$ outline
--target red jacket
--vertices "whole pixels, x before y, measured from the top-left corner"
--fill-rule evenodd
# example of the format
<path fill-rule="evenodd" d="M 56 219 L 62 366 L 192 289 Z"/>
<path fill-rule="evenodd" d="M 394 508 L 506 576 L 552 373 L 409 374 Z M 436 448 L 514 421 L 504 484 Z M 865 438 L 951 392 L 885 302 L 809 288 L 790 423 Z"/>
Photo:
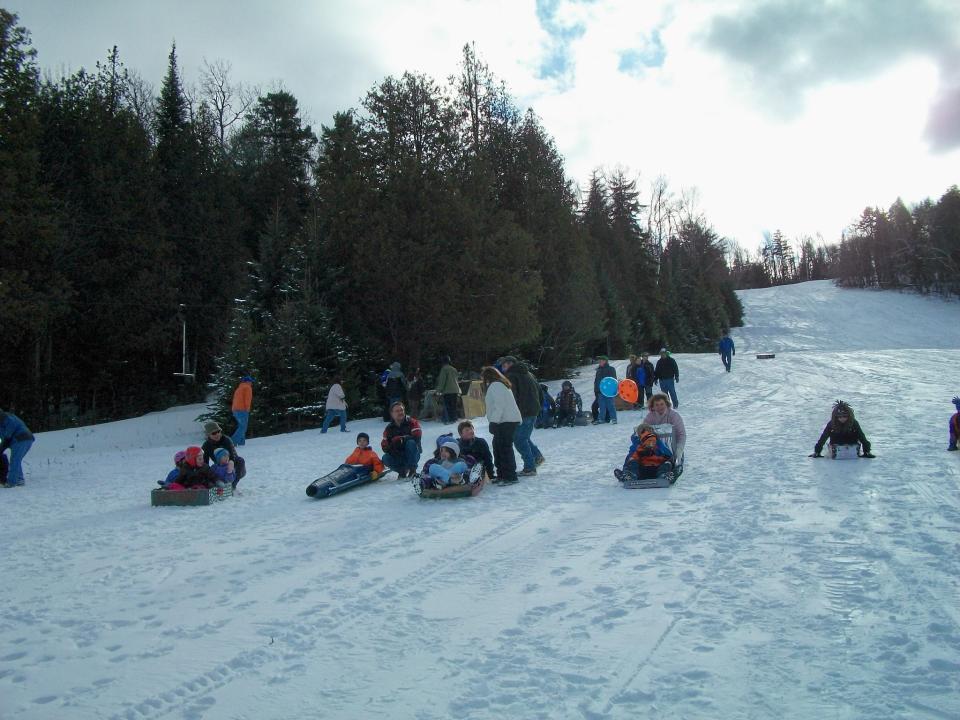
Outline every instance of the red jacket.
<path fill-rule="evenodd" d="M 417 420 L 409 416 L 406 416 L 399 426 L 395 422 L 391 421 L 384 430 L 381 446 L 383 452 L 389 452 L 393 449 L 397 449 L 402 444 L 406 437 L 414 439 L 419 445 L 422 434 L 422 430 Z"/>
<path fill-rule="evenodd" d="M 345 461 L 346 464 L 353 465 L 363 465 L 371 467 L 378 475 L 384 473 L 384 467 L 379 457 L 373 449 L 369 447 L 363 448 L 357 447 Z"/>

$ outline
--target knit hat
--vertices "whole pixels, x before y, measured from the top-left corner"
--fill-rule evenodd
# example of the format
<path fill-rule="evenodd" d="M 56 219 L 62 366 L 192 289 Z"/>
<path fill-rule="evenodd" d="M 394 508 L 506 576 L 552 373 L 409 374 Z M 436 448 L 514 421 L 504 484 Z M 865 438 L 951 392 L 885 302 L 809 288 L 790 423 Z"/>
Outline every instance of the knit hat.
<path fill-rule="evenodd" d="M 246 375 L 241 378 L 241 382 L 249 382 L 253 384 L 254 380 L 251 376 L 247 375 Z"/>
<path fill-rule="evenodd" d="M 222 432 L 222 428 L 217 422 L 213 421 L 209 421 L 204 424 L 204 430 L 207 435 L 211 434 L 218 431 Z"/>
<path fill-rule="evenodd" d="M 214 452 L 213 456 L 216 463 L 219 464 L 223 456 L 229 457 L 229 451 L 225 448 L 217 448 Z"/>
<path fill-rule="evenodd" d="M 441 444 L 440 448 L 441 450 L 444 448 L 451 450 L 455 458 L 459 458 L 460 449 L 458 443 L 452 441 L 448 441 Z"/>
<path fill-rule="evenodd" d="M 186 452 L 182 450 L 176 452 L 174 456 L 174 465 L 178 465 L 183 462 L 186 458 Z"/>
<path fill-rule="evenodd" d="M 356 438 L 357 443 L 359 443 L 359 440 L 362 438 L 366 439 L 369 444 L 370 439 L 368 434 L 365 432 L 359 432 Z"/>
<path fill-rule="evenodd" d="M 203 452 L 201 448 L 197 446 L 191 446 L 186 449 L 185 454 L 185 462 L 192 467 L 200 467 L 203 463 Z"/>

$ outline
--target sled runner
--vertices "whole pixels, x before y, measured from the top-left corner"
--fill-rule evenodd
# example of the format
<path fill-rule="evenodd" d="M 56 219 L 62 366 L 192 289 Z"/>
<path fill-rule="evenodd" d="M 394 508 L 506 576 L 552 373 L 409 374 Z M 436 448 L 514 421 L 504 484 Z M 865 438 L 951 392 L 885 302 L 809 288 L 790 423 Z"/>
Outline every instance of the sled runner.
<path fill-rule="evenodd" d="M 168 490 L 160 488 L 151 490 L 151 506 L 206 506 L 222 500 L 234 494 L 234 489 L 230 487 L 223 488 L 195 488 L 179 490 Z"/>
<path fill-rule="evenodd" d="M 412 484 L 416 493 L 422 498 L 455 498 L 475 496 L 481 492 L 487 480 L 482 463 L 476 463 L 470 470 L 468 476 L 463 484 L 454 484 L 440 488 L 432 487 L 432 478 L 422 476 L 419 472 L 412 477 Z"/>
<path fill-rule="evenodd" d="M 625 489 L 637 489 L 665 488 L 673 485 L 683 472 L 683 448 L 677 456 L 672 423 L 664 423 L 653 426 L 659 440 L 664 442 L 675 456 L 660 466 L 647 468 L 641 467 L 639 475 L 635 476 L 623 472 L 615 473 Z"/>
<path fill-rule="evenodd" d="M 306 489 L 306 495 L 318 499 L 325 498 L 343 491 L 348 490 L 375 480 L 368 466 L 342 464 L 337 469 L 326 475 L 313 481 Z"/>

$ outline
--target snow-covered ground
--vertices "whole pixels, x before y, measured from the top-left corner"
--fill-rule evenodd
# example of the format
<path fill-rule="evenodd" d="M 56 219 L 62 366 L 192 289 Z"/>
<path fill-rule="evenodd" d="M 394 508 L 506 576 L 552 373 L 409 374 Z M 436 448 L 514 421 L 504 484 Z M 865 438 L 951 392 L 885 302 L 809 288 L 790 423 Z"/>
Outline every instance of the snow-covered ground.
<path fill-rule="evenodd" d="M 320 502 L 305 497 L 304 486 L 345 458 L 359 429 L 378 437 L 382 422 L 351 421 L 350 434 L 307 432 L 251 440 L 244 450 L 250 470 L 242 496 L 206 508 L 150 508 L 148 490 L 168 471 L 174 451 L 199 440 L 198 405 L 118 423 L 40 435 L 26 462 L 27 487 L 0 492 L 0 718 L 229 718 L 291 720 L 305 718 L 957 718 L 960 709 L 960 453 L 945 453 L 950 398 L 960 391 L 960 305 L 892 293 L 839 290 L 824 282 L 782 288 L 743 292 L 747 326 L 732 333 L 740 351 L 728 376 L 715 355 L 679 355 L 681 410 L 688 429 L 686 473 L 670 490 L 625 491 L 612 476 L 640 413 L 622 413 L 619 425 L 535 432 L 534 438 L 547 458 L 539 476 L 465 500 L 421 501 L 404 481 L 384 481 Z M 871 461 L 809 460 L 807 456 L 838 396 L 852 402 L 878 457 Z M 593 370 L 586 367 L 575 383 L 589 402 Z M 442 426 L 426 423 L 425 442 L 431 444 Z M 756 360 L 759 351 L 775 351 L 776 360 Z"/>

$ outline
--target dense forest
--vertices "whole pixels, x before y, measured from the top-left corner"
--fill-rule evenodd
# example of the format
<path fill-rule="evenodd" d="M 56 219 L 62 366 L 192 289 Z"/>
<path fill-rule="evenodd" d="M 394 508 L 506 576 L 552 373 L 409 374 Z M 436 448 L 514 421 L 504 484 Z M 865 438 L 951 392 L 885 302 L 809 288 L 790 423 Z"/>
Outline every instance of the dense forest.
<path fill-rule="evenodd" d="M 225 403 L 241 374 L 256 376 L 253 434 L 315 424 L 332 378 L 341 377 L 356 412 L 372 392 L 371 377 L 393 359 L 431 374 L 444 353 L 462 370 L 472 370 L 507 352 L 525 357 L 543 377 L 552 377 L 600 352 L 616 355 L 667 345 L 676 351 L 710 349 L 723 329 L 740 324 L 742 314 L 723 242 L 704 217 L 659 179 L 647 198 L 626 170 L 597 170 L 581 188 L 565 174 L 563 158 L 533 109 L 523 111 L 469 44 L 453 74 L 442 82 L 415 72 L 381 79 L 350 109 L 343 109 L 317 130 L 304 123 L 296 96 L 281 88 L 264 93 L 232 77 L 228 61 L 206 62 L 195 85 L 185 83 L 174 46 L 158 89 L 122 63 L 116 47 L 94 68 L 59 77 L 42 77 L 28 31 L 12 13 L 0 10 L 0 318 L 6 351 L 0 371 L 0 406 L 14 410 L 37 430 L 123 417 L 217 394 L 213 413 L 227 415 Z M 187 374 L 182 378 L 182 329 L 186 327 Z"/>

